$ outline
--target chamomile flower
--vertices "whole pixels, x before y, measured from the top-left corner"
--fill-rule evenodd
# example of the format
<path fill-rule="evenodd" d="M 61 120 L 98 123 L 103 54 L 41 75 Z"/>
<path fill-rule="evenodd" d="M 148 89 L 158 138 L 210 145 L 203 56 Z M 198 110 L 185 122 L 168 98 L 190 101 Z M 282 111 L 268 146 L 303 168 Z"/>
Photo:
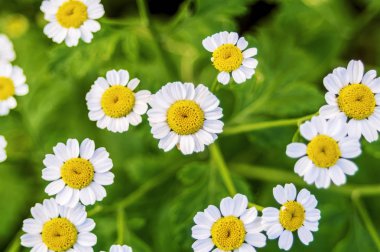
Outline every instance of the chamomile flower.
<path fill-rule="evenodd" d="M 248 205 L 248 201 L 246 196 L 237 193 L 234 198 L 228 197 L 223 199 L 220 204 L 220 210 L 215 206 L 211 205 L 202 212 L 198 212 L 194 218 L 196 225 L 192 227 L 192 237 L 197 240 L 193 243 L 192 247 L 195 252 L 207 252 L 211 251 L 216 252 L 227 252 L 231 251 L 238 252 L 249 252 L 256 251 L 255 248 L 260 248 L 266 246 L 266 236 L 261 233 L 263 229 L 261 223 L 261 218 L 257 217 L 258 213 L 255 207 L 247 209 Z"/>
<path fill-rule="evenodd" d="M 250 48 L 246 50 L 248 43 L 243 36 L 239 38 L 238 33 L 224 31 L 208 37 L 202 41 L 204 48 L 210 52 L 212 52 L 212 56 L 211 60 L 215 68 L 220 72 L 217 77 L 219 82 L 225 85 L 229 83 L 231 74 L 235 82 L 239 84 L 244 82 L 248 79 L 251 79 L 259 62 L 254 57 L 257 53 L 257 48 Z"/>
<path fill-rule="evenodd" d="M 7 143 L 7 142 L 4 137 L 0 135 L 0 162 L 4 162 L 5 161 L 7 157 L 5 147 L 6 149 Z"/>
<path fill-rule="evenodd" d="M 22 230 L 27 233 L 21 236 L 21 244 L 25 247 L 32 248 L 31 251 L 43 252 L 52 251 L 93 251 L 92 247 L 96 244 L 97 238 L 91 231 L 95 228 L 95 222 L 91 219 L 87 218 L 87 214 L 83 205 L 79 204 L 73 208 L 69 208 L 64 206 L 59 206 L 54 199 L 45 199 L 42 204 L 38 203 L 33 207 L 31 209 L 32 218 L 24 220 Z"/>
<path fill-rule="evenodd" d="M 44 14 L 45 19 L 49 22 L 44 29 L 44 33 L 56 43 L 62 43 L 64 40 L 68 47 L 77 46 L 80 38 L 87 43 L 91 42 L 93 38 L 93 33 L 99 31 L 101 27 L 97 19 L 101 18 L 105 13 L 103 5 L 100 2 L 100 0 L 46 0 L 42 2 L 41 10 Z"/>
<path fill-rule="evenodd" d="M 26 79 L 22 69 L 17 66 L 12 66 L 10 63 L 0 62 L 0 116 L 8 115 L 10 110 L 15 108 L 18 105 L 14 96 L 21 96 L 26 95 L 29 91 L 28 85 L 25 83 Z"/>
<path fill-rule="evenodd" d="M 46 187 L 45 191 L 49 196 L 56 195 L 56 200 L 58 204 L 73 207 L 80 201 L 83 205 L 93 205 L 96 201 L 100 201 L 106 196 L 106 192 L 103 186 L 109 185 L 113 183 L 114 175 L 110 171 L 113 166 L 112 160 L 109 158 L 109 154 L 105 148 L 101 148 L 95 149 L 95 142 L 89 139 L 85 139 L 80 145 L 77 139 L 69 139 L 66 144 L 59 143 L 53 148 L 54 154 L 47 154 L 43 162 L 46 167 L 42 171 L 42 178 L 47 181 L 51 181 L 49 185 Z"/>
<path fill-rule="evenodd" d="M 296 187 L 292 184 L 286 184 L 285 187 L 278 185 L 273 190 L 274 197 L 278 203 L 282 205 L 279 209 L 272 207 L 263 208 L 262 223 L 265 227 L 265 228 L 268 239 L 275 239 L 279 238 L 278 245 L 280 249 L 289 250 L 293 243 L 293 232 L 297 231 L 298 236 L 302 243 L 306 245 L 313 241 L 313 237 L 312 233 L 318 230 L 320 215 L 320 210 L 316 209 L 317 203 L 318 203 L 314 195 L 310 194 L 309 190 L 303 189 L 297 194 Z"/>
<path fill-rule="evenodd" d="M 359 138 L 363 136 L 369 143 L 378 140 L 378 132 L 380 128 L 380 78 L 376 78 L 376 70 L 371 70 L 364 74 L 364 64 L 360 61 L 351 60 L 346 68 L 340 67 L 333 70 L 333 72 L 326 76 L 323 81 L 325 86 L 328 91 L 325 96 L 327 104 L 321 107 L 319 113 L 326 118 L 332 118 L 341 114 L 348 122 L 348 136 Z"/>
<path fill-rule="evenodd" d="M 359 139 L 347 136 L 347 123 L 340 117 L 328 120 L 318 116 L 311 119 L 300 126 L 300 132 L 303 137 L 310 142 L 306 144 L 302 143 L 292 143 L 287 146 L 286 154 L 292 158 L 301 158 L 296 162 L 294 170 L 299 175 L 309 184 L 315 184 L 317 188 L 328 188 L 331 181 L 338 186 L 346 183 L 346 175 L 354 175 L 358 169 L 355 163 L 348 159 L 355 158 L 361 154 L 361 149 Z"/>
<path fill-rule="evenodd" d="M 110 249 L 110 252 L 132 252 L 132 248 L 126 245 L 112 245 Z"/>
<path fill-rule="evenodd" d="M 134 92 L 136 88 L 139 84 L 140 80 L 136 78 L 129 80 L 129 73 L 125 70 L 112 70 L 107 72 L 106 77 L 107 78 L 99 77 L 92 86 L 90 91 L 86 94 L 87 105 L 89 112 L 89 117 L 91 121 L 97 121 L 97 126 L 102 129 L 106 128 L 110 131 L 115 132 L 124 132 L 129 129 L 129 125 L 136 126 L 142 122 L 142 115 L 145 114 L 148 108 L 148 101 L 151 95 L 150 91 L 142 90 Z"/>
<path fill-rule="evenodd" d="M 9 39 L 5 34 L 0 34 L 0 62 L 12 62 L 16 57 L 12 42 Z"/>
<path fill-rule="evenodd" d="M 149 122 L 152 128 L 151 131 L 154 138 L 159 139 L 159 148 L 169 152 L 175 145 L 184 155 L 203 151 L 206 146 L 214 142 L 217 138 L 217 134 L 222 132 L 223 126 L 221 119 L 223 115 L 222 110 L 219 106 L 219 101 L 217 97 L 209 91 L 207 87 L 201 84 L 196 87 L 191 83 L 173 82 L 175 83 L 169 83 L 162 87 L 153 97 L 150 102 L 152 108 L 147 112 Z"/>

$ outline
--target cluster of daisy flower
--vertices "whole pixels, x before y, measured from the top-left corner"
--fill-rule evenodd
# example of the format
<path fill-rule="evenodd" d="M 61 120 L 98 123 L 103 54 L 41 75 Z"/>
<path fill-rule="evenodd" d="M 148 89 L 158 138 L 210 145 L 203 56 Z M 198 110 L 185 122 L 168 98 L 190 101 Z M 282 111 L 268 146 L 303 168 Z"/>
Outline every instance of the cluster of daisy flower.
<path fill-rule="evenodd" d="M 138 126 L 146 113 L 153 137 L 159 140 L 158 147 L 166 152 L 176 147 L 185 155 L 204 151 L 206 146 L 212 144 L 223 130 L 223 112 L 219 100 L 208 87 L 202 84 L 175 82 L 167 83 L 154 94 L 147 90 L 136 90 L 140 82 L 138 78 L 131 78 L 127 70 L 109 70 L 105 76 L 97 79 L 86 96 L 89 120 L 95 121 L 98 128 L 120 133 L 128 131 L 130 126 Z M 372 70 L 364 74 L 364 67 L 361 61 L 350 61 L 347 68 L 338 67 L 322 81 L 328 91 L 325 97 L 328 104 L 320 109 L 319 114 L 300 126 L 300 133 L 309 143 L 292 143 L 287 146 L 286 154 L 290 157 L 299 159 L 295 165 L 295 171 L 309 184 L 315 184 L 317 188 L 327 188 L 332 183 L 339 185 L 346 183 L 346 175 L 352 175 L 359 169 L 350 159 L 361 155 L 360 140 L 361 135 L 369 142 L 377 140 L 380 129 L 380 78 L 376 78 L 376 72 Z M 66 143 L 58 143 L 53 149 L 53 154 L 47 154 L 43 162 L 42 178 L 49 182 L 45 190 L 49 198 L 31 208 L 32 218 L 24 220 L 21 244 L 35 251 L 92 251 L 98 239 L 93 232 L 96 223 L 87 216 L 86 207 L 104 199 L 107 195 L 105 187 L 114 183 L 114 175 L 112 171 L 113 163 L 105 147 L 95 148 L 94 140 L 86 139 L 80 143 L 75 139 L 68 139 Z M 279 249 L 289 250 L 293 243 L 293 232 L 297 232 L 300 241 L 306 245 L 313 241 L 313 232 L 317 231 L 321 213 L 316 207 L 318 203 L 314 195 L 304 188 L 298 192 L 292 183 L 284 186 L 278 185 L 273 189 L 273 197 L 282 206 L 264 208 L 260 217 L 257 208 L 249 206 L 247 197 L 240 194 L 222 199 L 219 208 L 212 205 L 195 215 L 192 236 L 196 240 L 191 247 L 196 252 L 253 252 L 265 246 L 267 239 L 278 239 Z M 100 30 L 99 20 L 105 12 L 100 0 L 45 0 L 40 7 L 48 23 L 43 32 L 56 43 L 65 42 L 68 47 L 77 46 L 80 39 L 87 43 L 91 42 L 94 33 Z M 202 42 L 205 49 L 212 53 L 211 62 L 219 73 L 215 80 L 226 86 L 232 79 L 239 85 L 254 76 L 258 62 L 254 57 L 257 53 L 257 48 L 248 48 L 248 42 L 236 33 L 224 31 L 205 38 Z M 28 93 L 28 87 L 22 69 L 9 63 L 15 59 L 13 45 L 5 35 L 0 35 L 0 115 L 7 115 L 16 105 L 15 95 L 20 96 Z M 131 248 L 125 245 L 112 245 L 110 252 L 132 252 Z M 8 142 L 0 135 L 0 163 L 6 159 L 4 148 Z"/>
<path fill-rule="evenodd" d="M 12 43 L 9 39 L 5 34 L 0 34 L 0 116 L 5 116 L 9 114 L 10 110 L 16 108 L 17 102 L 14 96 L 21 96 L 25 95 L 29 92 L 29 88 L 26 83 L 26 78 L 21 68 L 17 66 L 13 66 L 11 62 L 15 60 L 16 56 Z M 7 157 L 5 149 L 7 142 L 4 137 L 0 135 L 0 162 L 5 161 Z"/>
<path fill-rule="evenodd" d="M 319 115 L 304 123 L 300 127 L 301 136 L 309 142 L 307 143 L 292 143 L 287 146 L 286 154 L 292 158 L 299 158 L 294 167 L 295 172 L 302 177 L 309 184 L 315 184 L 317 188 L 328 188 L 332 182 L 336 185 L 342 185 L 346 183 L 346 175 L 354 175 L 358 169 L 357 165 L 349 159 L 358 157 L 361 153 L 360 139 L 362 136 L 369 142 L 377 141 L 380 128 L 380 78 L 376 77 L 376 70 L 371 70 L 364 74 L 364 64 L 360 61 L 351 60 L 346 68 L 338 67 L 325 77 L 323 81 L 324 85 L 328 91 L 325 96 L 327 104 L 321 107 L 319 111 Z"/>

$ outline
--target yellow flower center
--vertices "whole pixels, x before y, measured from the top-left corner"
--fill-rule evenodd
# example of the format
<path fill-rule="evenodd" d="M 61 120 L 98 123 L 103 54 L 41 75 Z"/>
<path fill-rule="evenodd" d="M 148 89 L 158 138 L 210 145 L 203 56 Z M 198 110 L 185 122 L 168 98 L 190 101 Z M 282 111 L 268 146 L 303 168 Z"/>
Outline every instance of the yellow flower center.
<path fill-rule="evenodd" d="M 212 240 L 216 247 L 223 251 L 230 251 L 239 248 L 243 243 L 245 239 L 246 231 L 243 222 L 235 216 L 230 216 L 226 217 L 223 217 L 214 223 L 211 229 Z"/>
<path fill-rule="evenodd" d="M 14 95 L 15 91 L 15 87 L 12 79 L 5 77 L 0 77 L 0 100 L 6 100 L 10 97 Z"/>
<path fill-rule="evenodd" d="M 241 66 L 243 59 L 243 55 L 240 49 L 236 46 L 232 44 L 224 44 L 217 48 L 213 53 L 213 64 L 215 68 L 221 72 L 232 72 L 232 71 L 237 69 Z"/>
<path fill-rule="evenodd" d="M 319 135 L 314 137 L 307 146 L 307 154 L 314 164 L 321 168 L 328 168 L 336 164 L 341 156 L 341 152 L 339 146 L 336 141 L 332 138 L 328 136 L 324 135 Z"/>
<path fill-rule="evenodd" d="M 54 218 L 44 223 L 42 231 L 42 240 L 45 245 L 51 250 L 56 251 L 65 251 L 73 247 L 77 240 L 78 233 L 76 227 L 68 219 L 64 218 Z"/>
<path fill-rule="evenodd" d="M 94 177 L 94 168 L 90 161 L 87 160 L 82 158 L 73 158 L 66 161 L 61 168 L 61 176 L 64 182 L 69 186 L 76 189 L 81 189 L 87 187 L 92 181 Z"/>
<path fill-rule="evenodd" d="M 345 87 L 340 90 L 339 95 L 337 99 L 340 110 L 344 112 L 348 118 L 352 118 L 357 120 L 361 120 L 366 118 L 373 114 L 376 104 L 375 96 L 374 95 L 370 88 L 363 84 L 352 84 Z"/>
<path fill-rule="evenodd" d="M 305 220 L 305 211 L 303 206 L 299 203 L 295 201 L 287 201 L 281 208 L 279 214 L 279 219 L 281 224 L 285 229 L 290 231 L 292 232 L 300 228 L 303 224 Z"/>
<path fill-rule="evenodd" d="M 123 117 L 129 114 L 132 110 L 134 106 L 135 102 L 135 97 L 133 92 L 127 87 L 119 85 L 115 85 L 107 89 L 103 94 L 101 100 L 101 105 L 104 112 L 107 116 L 114 118 L 118 118 Z"/>
<path fill-rule="evenodd" d="M 61 5 L 58 10 L 56 16 L 57 20 L 61 25 L 62 26 L 66 28 L 78 28 L 82 26 L 82 25 L 88 18 L 87 6 L 81 1 L 74 0 L 70 0 Z"/>
<path fill-rule="evenodd" d="M 179 100 L 171 105 L 167 112 L 167 121 L 170 128 L 175 132 L 180 135 L 188 135 L 193 134 L 200 130 L 203 126 L 204 122 L 204 112 L 197 103 L 191 100 Z"/>

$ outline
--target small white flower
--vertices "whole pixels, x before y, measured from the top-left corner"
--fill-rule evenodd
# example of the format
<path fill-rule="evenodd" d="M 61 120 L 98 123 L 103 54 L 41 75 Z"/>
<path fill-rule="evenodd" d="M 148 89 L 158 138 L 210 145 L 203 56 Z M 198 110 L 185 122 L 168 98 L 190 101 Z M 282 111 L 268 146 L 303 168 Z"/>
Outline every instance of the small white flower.
<path fill-rule="evenodd" d="M 93 34 L 101 29 L 99 22 L 94 20 L 101 18 L 105 13 L 103 5 L 100 2 L 100 0 L 46 0 L 42 2 L 41 10 L 44 14 L 45 19 L 49 22 L 44 29 L 44 33 L 56 43 L 62 43 L 64 40 L 68 47 L 77 46 L 80 38 L 87 43 L 91 42 L 93 38 Z"/>
<path fill-rule="evenodd" d="M 1 136 L 0 134 L 0 162 L 4 162 L 6 160 L 7 156 L 6 151 L 5 149 L 7 145 L 7 141 L 5 140 L 4 136 Z"/>
<path fill-rule="evenodd" d="M 17 105 L 16 98 L 15 100 L 14 96 L 21 96 L 26 95 L 29 91 L 28 85 L 25 83 L 26 79 L 22 69 L 17 66 L 12 66 L 10 63 L 0 62 L 0 116 L 8 115 L 10 110 L 15 108 Z"/>
<path fill-rule="evenodd" d="M 347 159 L 358 157 L 361 153 L 361 149 L 359 139 L 347 136 L 347 124 L 344 118 L 338 117 L 327 121 L 319 116 L 311 119 L 300 126 L 300 132 L 303 137 L 309 141 L 307 145 L 303 143 L 292 143 L 287 146 L 286 154 L 292 158 L 300 158 L 295 165 L 294 171 L 303 178 L 309 184 L 315 183 L 317 188 L 328 188 L 331 181 L 338 186 L 346 183 L 346 175 L 354 175 L 358 169 L 355 163 Z"/>
<path fill-rule="evenodd" d="M 134 92 L 136 88 L 139 84 L 140 80 L 136 78 L 129 80 L 129 73 L 125 70 L 112 70 L 107 72 L 106 77 L 107 78 L 99 77 L 92 86 L 90 91 L 86 95 L 87 106 L 89 110 L 89 117 L 91 121 L 97 121 L 97 126 L 102 129 L 106 128 L 110 131 L 115 132 L 124 132 L 128 130 L 130 125 L 136 126 L 142 122 L 142 115 L 145 114 L 148 108 L 148 101 L 151 95 L 150 91 L 142 90 Z"/>
<path fill-rule="evenodd" d="M 112 245 L 110 249 L 110 252 L 133 252 L 131 247 L 130 247 L 126 245 Z"/>
<path fill-rule="evenodd" d="M 33 207 L 31 209 L 32 218 L 24 220 L 22 230 L 27 233 L 21 236 L 21 244 L 25 247 L 32 248 L 31 251 L 41 252 L 54 251 L 93 251 L 93 247 L 97 241 L 97 237 L 91 232 L 95 227 L 95 222 L 91 219 L 87 218 L 87 214 L 83 205 L 79 204 L 72 208 L 68 208 L 64 206 L 59 206 L 54 199 L 45 199 L 42 204 L 38 203 Z"/>
<path fill-rule="evenodd" d="M 239 38 L 238 33 L 224 31 L 205 38 L 202 42 L 204 48 L 213 54 L 211 59 L 215 68 L 220 72 L 217 78 L 219 82 L 225 85 L 229 83 L 231 75 L 237 84 L 244 83 L 247 79 L 251 79 L 255 72 L 258 62 L 254 57 L 257 53 L 257 48 L 251 48 L 247 49 L 248 43 L 243 36 Z"/>
<path fill-rule="evenodd" d="M 12 62 L 16 57 L 13 46 L 12 42 L 9 39 L 5 34 L 0 34 L 0 62 Z"/>
<path fill-rule="evenodd" d="M 54 154 L 47 154 L 43 162 L 46 167 L 42 171 L 42 179 L 49 181 L 53 181 L 46 187 L 45 191 L 49 196 L 56 195 L 56 200 L 58 204 L 73 207 L 80 201 L 85 205 L 93 205 L 96 201 L 100 201 L 106 196 L 106 192 L 103 186 L 112 185 L 114 178 L 114 174 L 110 171 L 113 166 L 112 160 L 109 158 L 109 154 L 104 147 L 95 149 L 95 142 L 89 139 L 85 139 L 80 145 L 77 139 L 68 139 L 66 145 L 60 142 L 53 148 Z"/>
<path fill-rule="evenodd" d="M 278 245 L 280 249 L 289 250 L 293 243 L 293 232 L 297 231 L 298 236 L 302 243 L 306 245 L 313 241 L 313 237 L 312 232 L 318 231 L 318 228 L 320 216 L 320 210 L 316 209 L 317 203 L 318 203 L 314 195 L 310 194 L 309 190 L 303 189 L 297 194 L 296 187 L 292 184 L 286 184 L 285 187 L 278 185 L 273 189 L 273 195 L 277 202 L 282 205 L 280 209 L 272 207 L 268 207 L 263 210 L 262 223 L 265 227 L 268 239 L 275 239 L 279 238 Z"/>
<path fill-rule="evenodd" d="M 220 211 L 216 206 L 210 205 L 202 212 L 198 212 L 194 218 L 196 225 L 192 227 L 192 237 L 197 240 L 193 243 L 192 247 L 195 252 L 207 252 L 211 251 L 216 252 L 227 252 L 231 251 L 238 252 L 249 252 L 256 251 L 255 248 L 260 248 L 266 246 L 266 236 L 261 233 L 263 229 L 261 222 L 261 218 L 257 217 L 258 213 L 255 207 L 247 209 L 248 205 L 248 200 L 246 196 L 237 193 L 234 198 L 228 197 L 224 198 L 220 204 Z"/>
<path fill-rule="evenodd" d="M 376 70 L 371 70 L 364 74 L 364 64 L 360 61 L 351 60 L 346 68 L 340 67 L 333 70 L 333 72 L 326 76 L 323 81 L 325 86 L 328 91 L 325 96 L 327 104 L 321 107 L 319 111 L 320 115 L 326 118 L 333 118 L 337 116 L 343 116 L 348 122 L 348 134 L 350 137 L 359 138 L 363 136 L 368 142 L 372 142 L 378 140 L 378 132 L 380 128 L 380 78 L 376 78 Z"/>
<path fill-rule="evenodd" d="M 159 139 L 159 148 L 168 151 L 177 146 L 180 151 L 185 155 L 203 151 L 206 146 L 214 142 L 217 138 L 217 134 L 222 132 L 223 128 L 223 123 L 220 119 L 223 117 L 222 110 L 219 106 L 219 101 L 217 97 L 209 91 L 207 87 L 201 84 L 196 87 L 191 83 L 173 82 L 175 83 L 169 83 L 162 87 L 153 97 L 150 102 L 152 108 L 147 112 L 149 122 L 152 128 L 151 131 L 154 138 Z"/>

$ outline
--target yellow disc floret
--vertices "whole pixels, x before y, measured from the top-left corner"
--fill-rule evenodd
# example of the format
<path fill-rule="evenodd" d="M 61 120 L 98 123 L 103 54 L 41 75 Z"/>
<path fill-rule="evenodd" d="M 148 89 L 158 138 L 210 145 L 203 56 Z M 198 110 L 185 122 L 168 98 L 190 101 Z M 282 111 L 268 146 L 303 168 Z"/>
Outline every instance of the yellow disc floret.
<path fill-rule="evenodd" d="M 232 71 L 237 69 L 241 66 L 243 59 L 243 55 L 240 49 L 236 46 L 232 44 L 224 44 L 217 48 L 213 53 L 213 64 L 215 68 L 221 72 L 232 72 Z"/>
<path fill-rule="evenodd" d="M 279 220 L 281 225 L 287 230 L 288 230 L 292 232 L 300 228 L 303 224 L 305 220 L 305 211 L 303 206 L 299 203 L 295 201 L 287 201 L 281 208 L 279 214 Z"/>
<path fill-rule="evenodd" d="M 357 120 L 361 120 L 367 118 L 372 115 L 375 109 L 376 103 L 375 97 L 373 93 L 370 88 L 365 85 L 361 84 L 352 84 L 345 87 L 340 90 L 339 95 L 337 99 L 340 110 L 344 112 L 348 118 L 352 118 Z"/>
<path fill-rule="evenodd" d="M 78 28 L 82 26 L 82 25 L 88 18 L 87 6 L 81 1 L 74 0 L 70 0 L 61 5 L 58 10 L 56 16 L 57 21 L 61 24 L 60 25 L 66 28 Z"/>
<path fill-rule="evenodd" d="M 246 231 L 243 222 L 235 216 L 230 216 L 226 217 L 223 217 L 214 223 L 211 229 L 212 240 L 216 247 L 223 251 L 230 251 L 239 248 L 243 243 L 245 239 Z"/>
<path fill-rule="evenodd" d="M 188 135 L 193 134 L 200 130 L 203 126 L 204 122 L 204 112 L 197 103 L 191 100 L 179 100 L 172 104 L 169 108 L 167 112 L 167 121 L 170 128 L 175 132 L 180 135 Z"/>
<path fill-rule="evenodd" d="M 13 80 L 9 78 L 5 77 L 0 77 L 0 101 L 2 100 L 6 100 L 10 97 L 14 95 L 15 91 L 15 88 Z"/>
<path fill-rule="evenodd" d="M 76 228 L 72 222 L 65 218 L 54 218 L 44 223 L 42 231 L 42 240 L 45 245 L 51 250 L 56 251 L 65 251 L 73 247 L 77 240 L 78 233 Z"/>
<path fill-rule="evenodd" d="M 135 104 L 135 97 L 133 92 L 127 87 L 119 85 L 114 85 L 106 90 L 103 94 L 101 100 L 101 105 L 104 112 L 107 116 L 114 118 L 118 118 L 123 117 L 129 114 L 132 110 Z"/>
<path fill-rule="evenodd" d="M 319 135 L 314 137 L 307 146 L 307 151 L 306 151 L 308 156 L 312 161 L 315 165 L 321 168 L 328 168 L 336 164 L 341 156 L 341 152 L 338 143 L 332 138 L 328 136 L 324 135 Z"/>
<path fill-rule="evenodd" d="M 93 181 L 94 175 L 94 168 L 90 161 L 87 160 L 82 158 L 74 158 L 67 160 L 63 165 L 61 169 L 61 175 L 64 182 L 69 186 L 76 189 L 81 189 L 86 187 Z"/>

